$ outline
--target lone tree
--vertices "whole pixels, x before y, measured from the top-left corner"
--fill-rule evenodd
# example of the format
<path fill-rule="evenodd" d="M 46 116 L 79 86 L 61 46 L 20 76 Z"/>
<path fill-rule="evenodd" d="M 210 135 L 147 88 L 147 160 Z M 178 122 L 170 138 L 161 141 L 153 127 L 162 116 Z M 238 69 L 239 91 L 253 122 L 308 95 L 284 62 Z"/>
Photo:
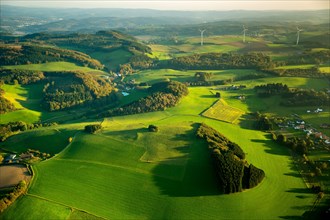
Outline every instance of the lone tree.
<path fill-rule="evenodd" d="M 157 126 L 153 125 L 149 125 L 148 130 L 151 132 L 158 132 L 158 130 L 159 130 Z"/>
<path fill-rule="evenodd" d="M 102 128 L 102 126 L 97 124 L 92 124 L 94 125 L 86 125 L 84 131 L 85 129 L 85 132 L 92 134 L 96 133 L 96 132 Z"/>

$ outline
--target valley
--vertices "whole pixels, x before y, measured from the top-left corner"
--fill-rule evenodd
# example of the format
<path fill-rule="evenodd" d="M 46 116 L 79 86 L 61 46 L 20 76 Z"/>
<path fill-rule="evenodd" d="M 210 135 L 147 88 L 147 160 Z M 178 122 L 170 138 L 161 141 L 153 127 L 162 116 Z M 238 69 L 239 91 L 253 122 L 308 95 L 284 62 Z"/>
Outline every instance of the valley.
<path fill-rule="evenodd" d="M 131 26 L 126 28 L 92 30 L 91 24 L 86 24 L 87 31 L 30 33 L 26 35 L 5 34 L 0 39 L 0 113 L 0 156 L 1 168 L 27 164 L 33 175 L 25 190 L 16 200 L 11 200 L 8 192 L 13 191 L 15 186 L 0 189 L 0 219 L 205 219 L 321 219 L 328 214 L 330 195 L 330 89 L 330 53 L 329 30 L 324 28 L 327 24 L 322 18 L 318 24 L 311 15 L 312 26 L 303 18 L 299 21 L 305 26 L 300 38 L 300 44 L 296 44 L 296 23 L 292 21 L 272 21 L 272 26 L 252 16 L 247 22 L 251 23 L 244 42 L 241 32 L 243 21 L 209 21 L 184 24 L 162 24 Z M 209 126 L 214 132 L 203 138 L 197 134 L 201 125 Z M 250 188 L 245 186 L 247 172 L 259 181 Z M 265 173 L 257 177 L 251 170 L 251 164 Z M 202 46 L 199 29 L 207 25 Z M 47 23 L 34 27 L 30 31 L 47 27 Z M 63 21 L 52 24 L 62 27 Z M 221 176 L 230 176 L 224 181 Z"/>

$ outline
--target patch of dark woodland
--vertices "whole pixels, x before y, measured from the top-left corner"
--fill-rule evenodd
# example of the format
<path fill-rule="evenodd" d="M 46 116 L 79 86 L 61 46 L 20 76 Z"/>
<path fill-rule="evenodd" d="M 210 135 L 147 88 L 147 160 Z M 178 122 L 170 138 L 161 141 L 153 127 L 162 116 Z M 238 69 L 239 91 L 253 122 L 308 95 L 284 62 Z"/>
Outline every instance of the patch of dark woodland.
<path fill-rule="evenodd" d="M 232 142 L 225 137 L 214 129 L 202 123 L 198 129 L 196 135 L 198 137 L 206 140 L 212 156 L 216 176 L 218 180 L 218 184 L 221 191 L 226 194 L 240 192 L 245 189 L 249 189 L 254 187 L 258 185 L 263 179 L 265 175 L 264 171 L 247 162 L 245 159 L 245 154 L 241 148 L 237 144 Z"/>
<path fill-rule="evenodd" d="M 168 82 L 161 82 L 153 84 L 149 89 L 152 94 L 148 96 L 135 101 L 121 107 L 109 110 L 100 114 L 99 113 L 99 117 L 105 117 L 134 114 L 150 112 L 159 111 L 165 110 L 165 109 L 176 106 L 178 104 L 182 97 L 186 96 L 189 92 L 186 85 L 182 83 L 175 81 L 170 81 Z"/>

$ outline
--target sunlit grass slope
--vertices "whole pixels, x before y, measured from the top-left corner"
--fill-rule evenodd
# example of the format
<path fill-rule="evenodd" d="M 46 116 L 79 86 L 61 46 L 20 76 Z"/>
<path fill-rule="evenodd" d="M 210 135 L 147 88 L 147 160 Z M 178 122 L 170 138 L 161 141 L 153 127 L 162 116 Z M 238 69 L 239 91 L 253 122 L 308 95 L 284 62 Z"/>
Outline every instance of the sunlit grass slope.
<path fill-rule="evenodd" d="M 16 65 L 8 66 L 4 66 L 4 68 L 13 69 L 29 70 L 42 71 L 79 71 L 88 72 L 103 73 L 102 71 L 98 70 L 92 69 L 88 67 L 79 66 L 73 63 L 67 62 L 47 62 L 49 63 L 36 64 Z"/>
<path fill-rule="evenodd" d="M 289 151 L 285 148 L 274 143 L 262 132 L 245 129 L 235 125 L 201 117 L 200 113 L 213 104 L 216 98 L 209 96 L 211 90 L 205 88 L 191 88 L 189 96 L 184 98 L 178 106 L 163 112 L 158 112 L 119 117 L 108 118 L 102 124 L 105 128 L 100 132 L 94 135 L 79 132 L 69 146 L 57 156 L 34 166 L 37 175 L 29 190 L 28 195 L 21 199 L 26 202 L 23 207 L 18 204 L 5 211 L 3 219 L 8 219 L 21 209 L 27 215 L 37 218 L 44 206 L 33 206 L 35 197 L 42 200 L 42 205 L 52 206 L 57 203 L 62 205 L 57 214 L 50 213 L 49 217 L 64 216 L 69 217 L 66 207 L 85 211 L 93 215 L 109 219 L 269 219 L 285 218 L 302 215 L 305 209 L 313 203 L 314 195 L 307 192 L 304 183 L 295 169 L 290 159 Z M 241 146 L 247 154 L 247 160 L 265 171 L 267 177 L 259 186 L 246 192 L 229 195 L 220 195 L 217 189 L 207 146 L 195 136 L 196 122 L 204 122 L 213 127 Z M 159 132 L 150 132 L 146 129 L 150 123 L 159 127 Z M 16 219 L 24 219 L 19 213 Z M 33 200 L 26 199 L 33 196 Z"/>

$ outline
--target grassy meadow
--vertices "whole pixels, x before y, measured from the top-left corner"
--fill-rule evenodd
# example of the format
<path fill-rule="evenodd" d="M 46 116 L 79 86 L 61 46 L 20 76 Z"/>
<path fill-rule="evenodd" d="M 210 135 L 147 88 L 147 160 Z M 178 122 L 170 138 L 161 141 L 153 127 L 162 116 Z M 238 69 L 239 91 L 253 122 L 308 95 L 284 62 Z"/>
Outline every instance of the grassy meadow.
<path fill-rule="evenodd" d="M 23 121 L 27 123 L 54 121 L 62 121 L 70 119 L 72 120 L 75 117 L 73 113 L 79 114 L 79 110 L 64 111 L 56 112 L 51 112 L 45 111 L 41 105 L 42 97 L 42 92 L 44 85 L 43 83 L 36 83 L 38 84 L 26 85 L 3 85 L 2 88 L 5 92 L 4 97 L 12 102 L 15 106 L 17 110 L 0 115 L 0 123 L 7 123 L 13 121 Z"/>
<path fill-rule="evenodd" d="M 19 133 L 8 138 L 6 142 L 0 143 L 0 148 L 13 152 L 20 153 L 32 148 L 50 154 L 54 157 L 33 165 L 34 176 L 27 193 L 20 198 L 0 215 L 0 219 L 80 219 L 252 219 L 298 219 L 313 206 L 316 196 L 308 190 L 293 161 L 289 150 L 271 140 L 270 134 L 255 130 L 245 117 L 249 113 L 258 111 L 270 115 L 287 116 L 298 114 L 307 122 L 318 128 L 321 123 L 330 123 L 330 106 L 323 106 L 324 112 L 317 114 L 307 112 L 311 107 L 284 107 L 280 105 L 282 98 L 278 96 L 259 98 L 253 88 L 257 85 L 272 83 L 285 83 L 291 88 L 314 89 L 318 91 L 329 88 L 327 80 L 297 77 L 270 77 L 238 81 L 226 85 L 198 87 L 189 87 L 189 95 L 183 98 L 177 106 L 163 111 L 98 119 L 77 117 L 85 110 L 79 109 L 55 112 L 46 112 L 41 105 L 43 84 L 24 85 L 3 85 L 5 97 L 13 103 L 18 110 L 1 115 L 0 123 L 7 123 L 13 121 L 37 122 L 60 121 L 60 125 L 40 128 Z M 216 129 L 230 140 L 240 145 L 246 154 L 247 161 L 264 170 L 266 175 L 261 184 L 254 188 L 243 192 L 226 195 L 219 193 L 208 147 L 204 141 L 197 138 L 195 134 L 198 124 L 203 122 Z M 281 60 L 292 47 L 285 44 L 275 44 L 259 38 L 247 37 L 247 44 L 242 44 L 242 36 L 205 36 L 204 47 L 200 47 L 200 37 L 185 37 L 177 44 L 149 44 L 153 51 L 149 56 L 164 60 L 179 56 L 210 52 L 245 52 L 262 50 Z M 169 79 L 183 82 L 194 81 L 196 70 L 183 71 L 168 69 L 142 70 L 125 78 L 126 83 L 133 79 L 138 83 L 143 82 L 150 84 Z M 49 71 L 77 70 L 99 74 L 105 73 L 66 62 L 12 66 L 5 68 Z M 124 50 L 117 50 L 110 53 L 99 52 L 89 53 L 91 57 L 98 59 L 112 71 L 120 64 L 128 61 L 132 54 Z M 258 70 L 244 69 L 207 71 L 212 73 L 211 81 L 226 80 L 244 76 L 259 74 Z M 119 104 L 124 105 L 149 94 L 144 90 L 130 90 L 130 96 L 120 97 Z M 83 128 L 89 124 L 101 124 L 103 129 L 95 134 L 87 134 Z M 284 69 L 297 68 L 310 68 L 314 66 L 308 64 L 296 66 L 283 66 Z M 246 85 L 241 90 L 226 90 L 231 85 Z M 147 127 L 152 124 L 159 128 L 159 132 L 149 132 Z M 329 158 L 321 154 L 311 154 L 311 158 Z M 323 66 L 319 68 L 323 72 L 329 72 L 329 67 Z M 216 91 L 221 93 L 221 100 L 215 96 Z M 320 130 L 330 136 L 329 129 Z M 242 95 L 246 96 L 244 100 L 237 99 Z M 70 144 L 69 137 L 73 138 Z"/>
<path fill-rule="evenodd" d="M 47 62 L 49 63 L 35 64 L 16 65 L 8 66 L 4 66 L 4 68 L 11 69 L 29 70 L 40 71 L 78 71 L 98 73 L 103 73 L 103 71 L 92 69 L 88 67 L 79 66 L 73 63 L 67 62 Z"/>
<path fill-rule="evenodd" d="M 58 130 L 67 127 L 75 130 L 76 134 L 72 143 L 56 156 L 33 166 L 36 174 L 27 194 L 2 214 L 3 219 L 9 219 L 15 215 L 15 219 L 23 219 L 26 214 L 32 219 L 37 218 L 43 210 L 53 218 L 74 218 L 78 212 L 91 216 L 109 219 L 207 219 L 232 218 L 236 219 L 257 218 L 284 218 L 303 215 L 305 208 L 311 206 L 315 196 L 307 192 L 304 183 L 297 173 L 291 161 L 289 150 L 274 143 L 262 132 L 242 128 L 238 125 L 226 123 L 202 117 L 199 114 L 211 106 L 217 99 L 209 94 L 212 88 L 202 87 L 200 88 L 190 88 L 190 95 L 184 98 L 178 106 L 165 111 L 118 117 L 107 118 L 102 122 L 103 130 L 95 135 L 87 134 L 82 131 L 84 124 L 77 123 L 58 126 Z M 195 137 L 196 122 L 204 122 L 213 127 L 241 146 L 247 154 L 247 160 L 265 170 L 266 179 L 256 188 L 231 195 L 220 195 L 217 189 L 207 147 L 204 142 Z M 39 133 L 49 140 L 57 139 L 57 135 L 47 134 L 47 128 L 42 128 Z M 153 124 L 159 127 L 159 132 L 155 133 L 146 131 L 149 124 Z M 20 136 L 12 136 L 10 142 L 21 142 Z M 52 133 L 56 132 L 54 127 L 48 131 Z"/>
<path fill-rule="evenodd" d="M 218 101 L 202 114 L 203 116 L 214 119 L 231 123 L 235 123 L 236 120 L 241 117 L 244 113 L 242 110 L 229 106 L 224 100 L 221 99 Z"/>

